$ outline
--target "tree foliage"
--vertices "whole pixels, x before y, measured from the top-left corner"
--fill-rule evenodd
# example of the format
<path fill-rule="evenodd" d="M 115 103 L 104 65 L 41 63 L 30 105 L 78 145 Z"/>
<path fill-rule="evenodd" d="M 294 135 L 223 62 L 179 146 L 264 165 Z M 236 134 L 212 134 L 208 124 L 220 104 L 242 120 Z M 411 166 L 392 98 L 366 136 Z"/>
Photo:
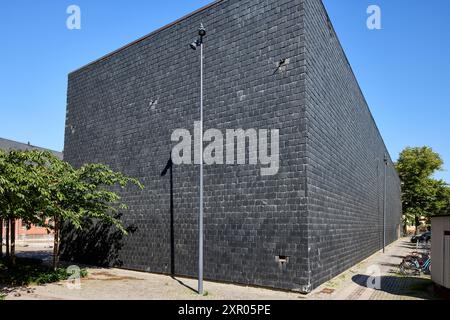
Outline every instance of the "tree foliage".
<path fill-rule="evenodd" d="M 450 214 L 450 189 L 448 184 L 442 180 L 437 180 L 433 178 L 433 174 L 437 171 L 442 170 L 444 163 L 440 156 L 428 147 L 418 147 L 412 148 L 408 147 L 401 152 L 398 162 L 396 163 L 396 167 L 402 182 L 402 203 L 403 211 L 408 223 L 418 225 L 418 219 L 423 216 L 430 217 L 434 215 Z"/>
<path fill-rule="evenodd" d="M 42 196 L 45 191 L 44 177 L 39 174 L 39 167 L 43 165 L 43 160 L 40 153 L 34 152 L 30 152 L 12 151 L 8 152 L 0 151 L 0 214 L 3 219 L 21 218 L 25 223 L 40 223 L 39 213 L 34 209 L 40 207 Z"/>
<path fill-rule="evenodd" d="M 33 224 L 46 227 L 55 231 L 54 260 L 55 269 L 58 263 L 60 229 L 62 223 L 70 223 L 75 229 L 82 229 L 84 225 L 94 221 L 107 222 L 112 224 L 126 235 L 126 230 L 115 213 L 119 210 L 128 208 L 122 201 L 116 187 L 124 188 L 131 184 L 143 189 L 143 185 L 139 181 L 112 170 L 108 166 L 101 164 L 87 164 L 78 169 L 73 168 L 70 164 L 57 158 L 51 152 L 35 151 L 12 151 L 6 152 L 0 150 L 0 219 L 11 221 L 20 219 L 27 225 Z"/>

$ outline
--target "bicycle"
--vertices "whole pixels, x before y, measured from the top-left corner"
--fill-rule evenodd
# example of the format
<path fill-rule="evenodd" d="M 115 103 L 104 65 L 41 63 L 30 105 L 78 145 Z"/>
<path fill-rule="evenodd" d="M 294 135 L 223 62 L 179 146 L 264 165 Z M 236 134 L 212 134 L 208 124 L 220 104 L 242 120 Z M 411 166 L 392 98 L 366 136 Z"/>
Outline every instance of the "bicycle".
<path fill-rule="evenodd" d="M 419 277 L 421 273 L 428 274 L 432 273 L 431 272 L 431 257 L 428 255 L 424 254 L 424 256 L 420 258 L 416 256 L 406 256 L 400 264 L 399 267 L 400 272 L 405 275 L 419 275 Z"/>

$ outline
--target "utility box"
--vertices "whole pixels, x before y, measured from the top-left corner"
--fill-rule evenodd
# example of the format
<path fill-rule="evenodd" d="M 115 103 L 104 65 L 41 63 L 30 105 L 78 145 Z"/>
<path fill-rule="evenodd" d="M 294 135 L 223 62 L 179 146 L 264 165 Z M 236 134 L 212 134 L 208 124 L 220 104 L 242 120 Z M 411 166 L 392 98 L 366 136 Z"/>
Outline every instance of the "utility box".
<path fill-rule="evenodd" d="M 431 229 L 432 227 L 432 246 L 431 250 L 432 264 L 431 273 L 433 282 L 450 290 L 450 216 L 437 216 L 432 218 Z"/>

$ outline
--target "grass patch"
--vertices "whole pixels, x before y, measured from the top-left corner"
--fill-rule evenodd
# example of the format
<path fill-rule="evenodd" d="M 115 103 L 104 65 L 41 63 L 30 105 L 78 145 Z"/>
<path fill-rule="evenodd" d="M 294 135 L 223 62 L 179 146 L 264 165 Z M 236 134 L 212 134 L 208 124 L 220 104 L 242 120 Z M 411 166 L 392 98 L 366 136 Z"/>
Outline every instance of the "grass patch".
<path fill-rule="evenodd" d="M 25 258 L 17 258 L 15 267 L 12 266 L 4 260 L 0 260 L 0 283 L 5 286 L 19 286 L 40 285 L 48 283 L 52 283 L 68 279 L 72 274 L 62 267 L 55 270 L 49 266 L 43 264 L 41 260 Z M 87 276 L 87 271 L 83 268 L 80 272 L 80 276 L 83 277 Z"/>

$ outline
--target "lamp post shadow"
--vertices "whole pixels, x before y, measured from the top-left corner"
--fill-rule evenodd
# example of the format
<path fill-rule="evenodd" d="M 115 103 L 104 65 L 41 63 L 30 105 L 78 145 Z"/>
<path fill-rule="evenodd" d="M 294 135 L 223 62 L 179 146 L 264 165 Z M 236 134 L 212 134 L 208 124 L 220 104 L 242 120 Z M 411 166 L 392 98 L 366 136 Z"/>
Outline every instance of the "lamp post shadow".
<path fill-rule="evenodd" d="M 170 157 L 164 169 L 161 174 L 161 178 L 162 177 L 166 176 L 169 171 L 170 187 L 170 271 L 172 276 L 176 275 L 175 274 L 175 256 L 174 233 L 174 212 L 173 189 L 173 163 L 171 157 Z"/>
<path fill-rule="evenodd" d="M 171 158 L 170 158 L 161 174 L 161 178 L 165 176 L 169 173 L 170 185 L 170 270 L 171 278 L 176 281 L 181 285 L 185 287 L 194 292 L 199 292 L 175 277 L 175 256 L 174 233 L 174 217 L 173 184 L 173 163 Z"/>

